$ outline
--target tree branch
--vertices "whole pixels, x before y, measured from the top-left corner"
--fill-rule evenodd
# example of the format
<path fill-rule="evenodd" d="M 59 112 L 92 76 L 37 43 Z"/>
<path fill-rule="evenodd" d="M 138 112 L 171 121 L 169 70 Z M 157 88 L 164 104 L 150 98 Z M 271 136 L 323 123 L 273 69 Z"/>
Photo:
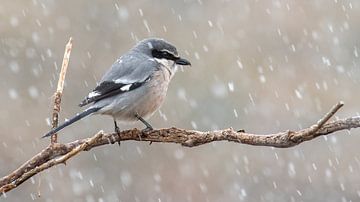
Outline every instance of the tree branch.
<path fill-rule="evenodd" d="M 328 135 L 334 132 L 342 130 L 347 130 L 360 127 L 360 116 L 348 118 L 327 123 L 326 122 L 343 106 L 343 102 L 339 102 L 321 119 L 317 123 L 310 127 L 297 131 L 286 131 L 268 135 L 254 134 L 242 132 L 238 132 L 231 128 L 222 130 L 205 132 L 192 130 L 179 129 L 174 127 L 155 130 L 145 133 L 137 129 L 126 130 L 119 133 L 105 133 L 101 131 L 92 137 L 71 142 L 65 144 L 55 143 L 50 145 L 10 174 L 4 177 L 0 181 L 0 193 L 4 193 L 15 188 L 28 179 L 38 173 L 49 168 L 65 162 L 82 151 L 87 151 L 102 145 L 111 144 L 121 141 L 126 141 L 131 140 L 152 142 L 173 143 L 180 144 L 187 147 L 192 147 L 201 145 L 216 141 L 226 141 L 257 146 L 268 146 L 282 148 L 292 147 L 306 141 L 311 140 L 319 136 Z"/>

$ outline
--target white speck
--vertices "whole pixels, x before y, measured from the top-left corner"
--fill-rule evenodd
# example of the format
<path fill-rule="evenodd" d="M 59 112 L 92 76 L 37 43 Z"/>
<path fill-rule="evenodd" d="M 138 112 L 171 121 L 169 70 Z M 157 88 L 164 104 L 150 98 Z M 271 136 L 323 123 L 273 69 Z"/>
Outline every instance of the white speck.
<path fill-rule="evenodd" d="M 174 153 L 175 158 L 179 160 L 184 158 L 185 154 L 183 150 L 181 149 L 176 149 Z"/>
<path fill-rule="evenodd" d="M 139 9 L 139 12 L 140 16 L 143 16 L 143 12 L 142 9 Z"/>
<path fill-rule="evenodd" d="M 295 177 L 296 176 L 296 172 L 294 164 L 290 162 L 288 165 L 288 173 L 290 177 Z"/>
<path fill-rule="evenodd" d="M 182 100 L 186 101 L 187 99 L 186 92 L 184 88 L 179 88 L 177 91 L 177 97 Z"/>
<path fill-rule="evenodd" d="M 161 119 L 162 117 L 164 121 L 167 121 L 168 120 L 166 114 L 164 113 L 160 110 L 157 112 L 159 112 Z"/>
<path fill-rule="evenodd" d="M 192 128 L 196 130 L 197 129 L 197 125 L 196 122 L 192 121 L 191 122 Z"/>
<path fill-rule="evenodd" d="M 337 72 L 340 73 L 344 73 L 345 72 L 345 68 L 343 66 L 339 65 L 337 65 L 336 68 Z"/>
<path fill-rule="evenodd" d="M 330 59 L 324 56 L 322 57 L 322 61 L 325 65 L 330 66 L 331 66 L 331 64 Z"/>
<path fill-rule="evenodd" d="M 248 95 L 251 102 L 254 107 L 255 105 L 255 103 L 253 98 L 250 92 Z"/>
<path fill-rule="evenodd" d="M 28 89 L 28 91 L 29 95 L 33 98 L 37 98 L 39 95 L 38 89 L 36 87 L 32 86 L 31 85 Z"/>
<path fill-rule="evenodd" d="M 317 167 L 315 163 L 313 163 L 312 166 L 314 170 L 317 170 Z"/>
<path fill-rule="evenodd" d="M 116 8 L 118 12 L 118 17 L 123 21 L 124 21 L 128 20 L 129 16 L 129 13 L 127 9 L 125 8 L 127 7 L 118 7 L 117 3 L 116 5 L 115 3 L 116 7 Z"/>
<path fill-rule="evenodd" d="M 40 39 L 39 34 L 37 32 L 33 32 L 32 35 L 32 39 L 34 43 L 38 43 Z"/>
<path fill-rule="evenodd" d="M 150 34 L 151 31 L 148 23 L 147 20 L 143 20 L 143 23 L 145 27 L 147 29 L 147 33 L 148 31 Z"/>
<path fill-rule="evenodd" d="M 195 52 L 194 55 L 197 60 L 201 59 L 200 58 L 199 53 L 197 52 Z"/>
<path fill-rule="evenodd" d="M 227 95 L 227 91 L 225 85 L 222 83 L 218 82 L 214 84 L 213 84 L 211 88 L 212 92 L 214 96 L 219 98 L 223 98 Z"/>
<path fill-rule="evenodd" d="M 285 107 L 287 111 L 290 111 L 290 107 L 288 103 L 285 103 Z"/>
<path fill-rule="evenodd" d="M 9 89 L 8 93 L 10 98 L 14 100 L 18 98 L 18 94 L 16 90 L 14 89 Z"/>
<path fill-rule="evenodd" d="M 121 182 L 124 186 L 128 186 L 132 184 L 132 177 L 130 173 L 126 171 L 122 171 L 120 175 L 120 178 Z"/>
<path fill-rule="evenodd" d="M 266 81 L 266 77 L 264 75 L 260 75 L 259 79 L 261 83 L 265 83 Z"/>
<path fill-rule="evenodd" d="M 208 23 L 209 27 L 213 27 L 213 25 L 212 21 L 208 20 Z"/>
<path fill-rule="evenodd" d="M 161 178 L 160 174 L 156 173 L 156 175 L 155 173 L 153 177 L 156 182 L 161 182 L 162 178 Z"/>
<path fill-rule="evenodd" d="M 19 25 L 19 21 L 17 17 L 12 16 L 10 19 L 10 25 L 13 27 L 17 27 Z"/>
<path fill-rule="evenodd" d="M 327 178 L 331 178 L 332 177 L 332 173 L 330 169 L 326 169 L 325 171 L 325 175 Z"/>
<path fill-rule="evenodd" d="M 207 186 L 203 183 L 201 183 L 199 184 L 200 190 L 204 193 L 206 193 L 208 189 L 207 190 Z"/>
<path fill-rule="evenodd" d="M 277 189 L 277 185 L 275 181 L 273 181 L 273 185 L 274 189 Z"/>
<path fill-rule="evenodd" d="M 70 170 L 70 177 L 73 179 L 77 179 L 77 178 L 81 180 L 83 179 L 82 173 L 79 171 L 75 171 L 77 170 L 74 169 Z"/>
<path fill-rule="evenodd" d="M 301 196 L 302 196 L 302 192 L 301 194 L 300 190 L 297 190 L 298 195 Z"/>
<path fill-rule="evenodd" d="M 234 113 L 234 115 L 237 119 L 238 115 L 237 110 L 235 109 L 233 111 Z"/>
<path fill-rule="evenodd" d="M 129 91 L 129 90 L 132 85 L 133 84 L 128 84 L 120 88 L 122 91 Z"/>
<path fill-rule="evenodd" d="M 196 31 L 193 31 L 193 35 L 196 40 L 198 38 L 197 33 Z"/>
<path fill-rule="evenodd" d="M 50 118 L 46 118 L 45 120 L 48 127 L 49 126 L 51 125 Z"/>
<path fill-rule="evenodd" d="M 340 183 L 340 187 L 342 191 L 345 191 L 345 187 L 343 183 Z"/>
<path fill-rule="evenodd" d="M 300 92 L 296 89 L 295 92 L 296 96 L 298 99 L 302 99 L 303 98 Z"/>
<path fill-rule="evenodd" d="M 229 82 L 228 85 L 229 90 L 232 92 L 234 91 L 234 83 L 233 82 Z"/>
<path fill-rule="evenodd" d="M 328 28 L 331 33 L 334 32 L 334 29 L 332 25 L 330 24 L 329 23 Z"/>
<path fill-rule="evenodd" d="M 326 92 L 328 90 L 328 86 L 326 81 L 323 81 L 323 87 Z"/>
<path fill-rule="evenodd" d="M 49 188 L 52 192 L 54 190 L 53 186 L 51 182 L 49 182 L 48 186 L 49 184 Z"/>
<path fill-rule="evenodd" d="M 49 58 L 52 57 L 52 53 L 51 49 L 47 49 L 46 52 L 46 53 Z"/>
<path fill-rule="evenodd" d="M 208 52 L 208 47 L 205 45 L 203 45 L 203 48 L 204 52 Z"/>
<path fill-rule="evenodd" d="M 241 189 L 241 194 L 244 198 L 245 196 L 246 198 L 247 194 L 245 189 Z"/>
<path fill-rule="evenodd" d="M 312 33 L 312 38 L 315 40 L 319 39 L 319 35 L 318 32 L 314 31 Z"/>
<path fill-rule="evenodd" d="M 239 68 L 242 69 L 243 69 L 243 65 L 241 61 L 239 60 L 236 61 Z"/>
<path fill-rule="evenodd" d="M 356 46 L 355 48 L 354 46 L 354 50 L 353 53 L 355 57 L 359 57 L 358 51 Z"/>
<path fill-rule="evenodd" d="M 265 10 L 268 15 L 271 15 L 271 10 L 268 8 Z"/>
<path fill-rule="evenodd" d="M 92 180 L 89 180 L 89 183 L 91 187 L 94 187 L 94 184 Z"/>
<path fill-rule="evenodd" d="M 296 48 L 294 44 L 292 44 L 291 47 L 292 51 L 295 52 L 296 52 Z"/>

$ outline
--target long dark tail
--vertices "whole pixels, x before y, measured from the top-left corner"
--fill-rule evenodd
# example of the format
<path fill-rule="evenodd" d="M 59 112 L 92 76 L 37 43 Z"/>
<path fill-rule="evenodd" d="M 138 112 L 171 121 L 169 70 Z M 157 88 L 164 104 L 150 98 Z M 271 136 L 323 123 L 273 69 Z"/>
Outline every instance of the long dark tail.
<path fill-rule="evenodd" d="M 59 131 L 64 128 L 81 119 L 97 111 L 102 108 L 90 108 L 78 114 L 72 118 L 66 121 L 59 126 L 51 130 L 46 134 L 43 136 L 41 137 L 43 138 L 48 137 Z"/>

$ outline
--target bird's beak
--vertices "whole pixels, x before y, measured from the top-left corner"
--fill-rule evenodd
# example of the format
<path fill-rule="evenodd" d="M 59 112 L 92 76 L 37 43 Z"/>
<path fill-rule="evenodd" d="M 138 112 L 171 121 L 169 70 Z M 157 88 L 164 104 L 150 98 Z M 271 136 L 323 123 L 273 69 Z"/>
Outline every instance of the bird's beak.
<path fill-rule="evenodd" d="M 191 67 L 191 63 L 187 60 L 183 58 L 179 58 L 175 60 L 175 63 L 179 65 L 190 65 Z"/>

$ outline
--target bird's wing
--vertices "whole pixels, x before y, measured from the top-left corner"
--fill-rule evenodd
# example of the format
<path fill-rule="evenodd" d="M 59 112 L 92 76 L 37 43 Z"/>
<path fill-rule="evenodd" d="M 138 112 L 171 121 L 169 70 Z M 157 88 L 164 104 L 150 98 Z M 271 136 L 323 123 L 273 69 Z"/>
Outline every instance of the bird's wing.
<path fill-rule="evenodd" d="M 141 86 L 150 79 L 153 72 L 158 70 L 159 66 L 157 62 L 150 58 L 145 56 L 141 56 L 135 57 L 128 54 L 123 56 L 115 62 L 112 66 L 105 74 L 102 78 L 100 82 L 93 91 L 89 93 L 87 97 L 78 105 L 81 107 L 93 102 L 96 102 L 105 98 L 131 91 Z"/>

